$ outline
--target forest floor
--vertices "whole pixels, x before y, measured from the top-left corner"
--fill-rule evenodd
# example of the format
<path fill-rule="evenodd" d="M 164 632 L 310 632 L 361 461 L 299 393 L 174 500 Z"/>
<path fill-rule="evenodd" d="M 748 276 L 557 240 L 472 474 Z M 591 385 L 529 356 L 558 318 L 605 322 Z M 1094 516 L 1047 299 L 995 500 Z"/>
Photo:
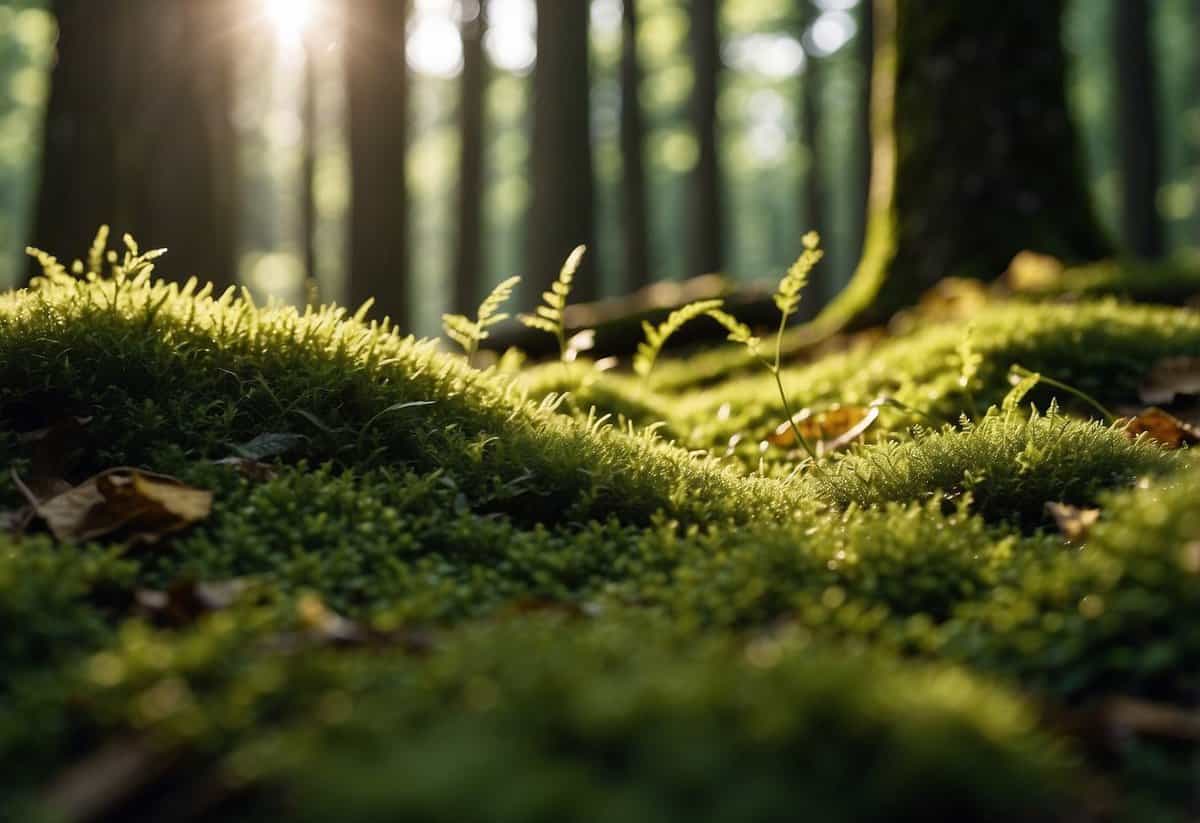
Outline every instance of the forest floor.
<path fill-rule="evenodd" d="M 773 378 L 733 345 L 661 363 L 645 381 L 578 362 L 476 371 L 459 358 L 331 309 L 303 313 L 151 282 L 136 255 L 116 277 L 52 275 L 0 302 L 0 613 L 0 808 L 20 819 L 561 821 L 760 820 L 1174 820 L 1196 813 L 1200 641 L 1200 470 L 1188 450 L 1200 381 L 1200 312 L 1110 300 L 991 300 L 969 312 L 927 306 L 885 335 L 864 335 L 820 359 L 785 361 L 780 377 L 801 434 L 823 446 L 820 463 L 808 465 Z"/>

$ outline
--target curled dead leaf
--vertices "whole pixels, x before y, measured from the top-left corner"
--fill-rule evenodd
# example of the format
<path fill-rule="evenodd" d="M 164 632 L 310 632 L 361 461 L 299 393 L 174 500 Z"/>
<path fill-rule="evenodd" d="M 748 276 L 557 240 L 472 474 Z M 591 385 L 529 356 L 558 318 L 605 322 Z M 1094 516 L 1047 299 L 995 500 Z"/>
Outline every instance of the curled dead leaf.
<path fill-rule="evenodd" d="M 1100 510 L 1091 508 L 1081 508 L 1058 502 L 1047 502 L 1044 507 L 1068 541 L 1075 543 L 1085 540 L 1092 526 L 1099 520 Z"/>
<path fill-rule="evenodd" d="M 1155 363 L 1144 379 L 1138 390 L 1142 402 L 1149 404 L 1170 404 L 1180 395 L 1192 396 L 1200 394 L 1200 357 L 1191 357 L 1182 356 L 1165 358 Z"/>
<path fill-rule="evenodd" d="M 1132 439 L 1144 433 L 1167 448 L 1176 449 L 1200 443 L 1200 429 L 1157 407 L 1150 407 L 1132 418 L 1119 420 L 1118 424 L 1124 424 L 1123 432 Z"/>
<path fill-rule="evenodd" d="M 782 448 L 790 448 L 797 445 L 795 429 L 799 431 L 804 438 L 814 445 L 818 455 L 832 453 L 848 446 L 864 434 L 878 418 L 880 411 L 877 406 L 866 407 L 834 405 L 820 412 L 807 408 L 796 413 L 790 422 L 786 420 L 779 424 L 767 439 L 770 444 Z"/>
<path fill-rule="evenodd" d="M 119 533 L 130 543 L 155 543 L 168 534 L 178 531 L 206 518 L 211 512 L 212 492 L 191 487 L 172 477 L 127 467 L 119 467 L 104 471 L 76 486 L 42 501 L 18 479 L 18 484 L 28 498 L 36 516 L 41 518 L 59 541 L 86 541 Z"/>

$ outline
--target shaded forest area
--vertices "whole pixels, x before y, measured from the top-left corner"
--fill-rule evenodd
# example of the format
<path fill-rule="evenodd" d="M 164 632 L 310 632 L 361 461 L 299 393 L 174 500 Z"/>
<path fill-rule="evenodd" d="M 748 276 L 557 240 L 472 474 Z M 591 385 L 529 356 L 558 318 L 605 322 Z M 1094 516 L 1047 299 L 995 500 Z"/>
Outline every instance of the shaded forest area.
<path fill-rule="evenodd" d="M 28 270 L 16 257 L 26 242 L 49 248 L 79 248 L 102 221 L 136 228 L 146 242 L 171 247 L 177 273 L 211 272 L 218 282 L 246 282 L 258 293 L 300 303 L 316 294 L 356 305 L 370 295 L 403 326 L 430 335 L 442 310 L 466 311 L 504 276 L 523 274 L 527 296 L 537 295 L 575 244 L 590 246 L 577 298 L 624 294 L 650 283 L 724 271 L 734 284 L 767 281 L 794 258 L 805 229 L 821 230 L 831 255 L 806 308 L 831 300 L 857 269 L 866 229 L 873 17 L 867 4 L 841 0 L 783 3 L 764 0 L 535 3 L 531 0 L 259 3 L 236 0 L 99 3 L 7 3 L 0 24 L 10 79 L 3 194 L 10 283 Z M 1200 26 L 1194 3 L 1079 0 L 1021 20 L 997 61 L 1044 35 L 1066 70 L 1070 109 L 1088 163 L 1083 178 L 1103 224 L 1104 247 L 1154 259 L 1200 246 L 1198 103 L 1191 36 Z M 952 153 L 968 165 L 980 161 L 993 134 L 966 134 Z M 1013 237 L 973 274 L 992 278 L 1024 243 Z M 944 273 L 945 253 L 919 237 L 929 270 Z M 966 168 L 944 173 L 967 186 L 982 187 L 981 177 Z M 84 198 L 65 196 L 69 181 L 86 181 Z M 950 77 L 970 106 L 970 81 Z M 929 192 L 922 210 L 945 212 Z"/>

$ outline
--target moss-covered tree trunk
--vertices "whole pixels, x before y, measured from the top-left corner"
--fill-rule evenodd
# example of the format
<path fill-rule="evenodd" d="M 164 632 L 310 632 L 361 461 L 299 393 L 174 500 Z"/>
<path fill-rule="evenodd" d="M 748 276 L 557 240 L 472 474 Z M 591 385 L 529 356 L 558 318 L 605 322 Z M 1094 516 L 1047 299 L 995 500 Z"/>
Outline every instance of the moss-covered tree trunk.
<path fill-rule="evenodd" d="M 63 257 L 82 256 L 100 223 L 134 234 L 147 247 L 168 247 L 171 253 L 159 270 L 178 279 L 193 275 L 222 287 L 236 281 L 237 172 L 232 104 L 237 4 L 231 0 L 196 3 L 191 0 L 58 0 L 52 5 L 60 30 L 46 121 L 40 186 L 31 243 Z"/>
<path fill-rule="evenodd" d="M 537 57 L 533 77 L 533 127 L 531 151 L 532 199 L 528 222 L 525 292 L 538 295 L 556 278 L 563 261 L 577 244 L 594 245 L 594 192 L 590 130 L 589 4 L 572 0 L 537 0 Z M 598 294 L 594 253 L 585 259 L 574 285 L 573 300 L 589 300 Z"/>
<path fill-rule="evenodd" d="M 409 0 L 348 0 L 346 7 L 345 63 L 348 129 L 352 191 L 350 204 L 348 302 L 353 308 L 374 297 L 374 315 L 391 317 L 401 328 L 407 328 L 410 317 L 408 203 L 405 167 L 408 143 L 408 87 L 405 39 Z"/>
<path fill-rule="evenodd" d="M 825 195 L 823 188 L 823 161 L 820 140 L 821 96 L 822 84 L 820 59 L 810 49 L 805 62 L 800 99 L 800 130 L 804 156 L 804 170 L 801 195 L 802 219 L 800 234 L 813 230 L 825 235 L 827 228 L 824 211 Z M 808 317 L 811 306 L 826 303 L 832 290 L 828 270 L 819 272 L 813 283 L 815 294 L 801 309 Z M 802 4 L 800 26 L 801 34 L 815 22 L 817 11 L 810 0 Z"/>
<path fill-rule="evenodd" d="M 953 276 L 989 279 L 999 276 L 1016 253 L 1026 248 L 1077 261 L 1104 257 L 1110 248 L 1095 218 L 1085 183 L 1079 145 L 1066 103 L 1062 16 L 1065 0 L 1011 0 L 1001 3 L 960 0 L 932 3 L 917 0 L 875 0 L 875 35 L 877 45 L 872 80 L 872 178 L 865 250 L 849 287 L 819 316 L 817 325 L 830 330 L 865 314 L 879 318 L 908 303 L 941 278 Z"/>
<path fill-rule="evenodd" d="M 695 79 L 691 99 L 691 118 L 698 145 L 697 163 L 692 173 L 689 209 L 689 233 L 688 276 L 721 271 L 723 263 L 723 230 L 717 105 L 721 64 L 719 36 L 719 0 L 690 0 L 691 15 L 690 44 Z"/>

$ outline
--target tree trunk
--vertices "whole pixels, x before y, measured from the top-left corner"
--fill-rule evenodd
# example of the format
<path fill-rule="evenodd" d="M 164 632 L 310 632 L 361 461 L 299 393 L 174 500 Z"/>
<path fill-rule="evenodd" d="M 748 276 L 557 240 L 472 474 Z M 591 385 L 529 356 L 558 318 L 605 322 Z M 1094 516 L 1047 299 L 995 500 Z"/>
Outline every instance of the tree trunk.
<path fill-rule="evenodd" d="M 410 324 L 408 209 L 405 167 L 408 143 L 408 82 L 405 41 L 409 0 L 349 0 L 346 15 L 346 35 L 343 49 L 346 63 L 348 135 L 352 188 L 349 221 L 349 272 L 347 291 L 349 305 L 356 308 L 369 298 L 375 297 L 373 316 L 388 316 L 403 330 Z"/>
<path fill-rule="evenodd" d="M 537 294 L 549 286 L 572 249 L 581 243 L 591 246 L 594 236 L 594 202 L 590 124 L 590 76 L 588 62 L 589 4 L 575 0 L 537 0 L 537 59 L 533 75 L 533 128 L 531 154 L 532 200 L 528 219 L 526 292 Z M 598 293 L 595 254 L 588 255 L 576 279 L 572 297 L 575 302 L 593 299 Z"/>
<path fill-rule="evenodd" d="M 460 80 L 459 124 L 460 154 L 458 196 L 458 232 L 454 264 L 452 309 L 471 317 L 482 297 L 485 275 L 482 251 L 483 230 L 482 217 L 482 204 L 484 193 L 484 151 L 486 68 L 483 45 L 487 22 L 487 0 L 478 0 L 477 11 L 471 19 L 464 18 L 461 23 L 461 35 L 463 50 L 463 68 Z"/>
<path fill-rule="evenodd" d="M 978 3 L 971 0 L 933 4 L 910 0 L 876 0 L 875 34 L 877 45 L 872 84 L 872 174 L 867 236 L 863 255 L 849 287 L 818 317 L 815 331 L 835 329 L 855 319 L 880 318 L 907 304 L 939 279 L 952 275 L 991 280 L 1001 274 L 1016 253 L 1026 248 L 1078 262 L 1108 255 L 1110 248 L 1097 222 L 1087 192 L 1075 130 L 1068 116 L 1061 23 L 1064 0 L 1013 0 L 1003 3 Z"/>
<path fill-rule="evenodd" d="M 1117 142 L 1121 182 L 1120 221 L 1123 244 L 1136 256 L 1144 258 L 1161 258 L 1164 249 L 1162 224 L 1157 212 L 1157 192 L 1160 180 L 1160 154 L 1157 89 L 1151 51 L 1149 24 L 1150 9 L 1147 0 L 1117 0 L 1112 20 L 1111 41 L 1116 71 Z"/>
<path fill-rule="evenodd" d="M 871 173 L 871 116 L 872 68 L 874 57 L 874 17 L 871 0 L 860 0 L 857 17 L 858 27 L 854 43 L 855 56 L 860 65 L 862 82 L 858 104 L 859 108 L 858 129 L 855 138 L 856 159 L 858 163 L 857 176 L 856 207 L 851 228 L 852 240 L 850 250 L 861 257 L 865 244 Z"/>
<path fill-rule="evenodd" d="M 803 220 L 794 237 L 798 238 L 807 231 L 814 230 L 825 236 L 827 228 L 823 206 L 825 195 L 822 183 L 822 163 L 819 128 L 821 104 L 821 60 L 811 53 L 806 57 L 800 104 L 800 129 L 806 160 L 801 201 L 803 205 Z M 802 309 L 807 313 L 813 305 L 823 305 L 832 295 L 832 285 L 829 281 L 829 271 L 818 272 L 813 284 L 815 294 Z M 814 22 L 815 16 L 811 0 L 805 0 L 801 21 L 801 34 Z"/>
<path fill-rule="evenodd" d="M 306 35 L 304 44 L 301 123 L 302 127 L 301 200 L 302 245 L 307 286 L 306 293 L 312 294 L 318 281 L 318 271 L 316 241 L 318 219 L 316 210 L 315 183 L 318 145 L 317 78 L 316 50 L 311 37 Z"/>
<path fill-rule="evenodd" d="M 691 0 L 691 22 L 690 43 L 695 80 L 691 99 L 691 120 L 698 144 L 698 160 L 692 175 L 689 236 L 688 276 L 721 271 L 723 264 L 723 230 L 717 106 L 721 63 L 719 48 L 719 0 Z"/>
<path fill-rule="evenodd" d="M 621 66 L 621 104 L 620 139 L 623 162 L 622 173 L 623 199 L 622 226 L 623 230 L 626 290 L 632 291 L 648 285 L 652 281 L 650 267 L 646 185 L 643 152 L 644 125 L 640 99 L 641 71 L 637 48 L 638 13 L 636 0 L 624 0 Z"/>
<path fill-rule="evenodd" d="M 236 281 L 236 143 L 232 120 L 235 7 L 230 0 L 199 4 L 183 0 L 115 0 L 101 4 L 87 0 L 57 0 L 53 7 L 59 26 L 58 55 L 47 112 L 41 179 L 31 244 L 68 259 L 82 255 L 102 222 L 133 234 L 145 248 L 165 246 L 171 251 L 159 270 L 180 279 L 193 275 L 223 287 Z"/>

